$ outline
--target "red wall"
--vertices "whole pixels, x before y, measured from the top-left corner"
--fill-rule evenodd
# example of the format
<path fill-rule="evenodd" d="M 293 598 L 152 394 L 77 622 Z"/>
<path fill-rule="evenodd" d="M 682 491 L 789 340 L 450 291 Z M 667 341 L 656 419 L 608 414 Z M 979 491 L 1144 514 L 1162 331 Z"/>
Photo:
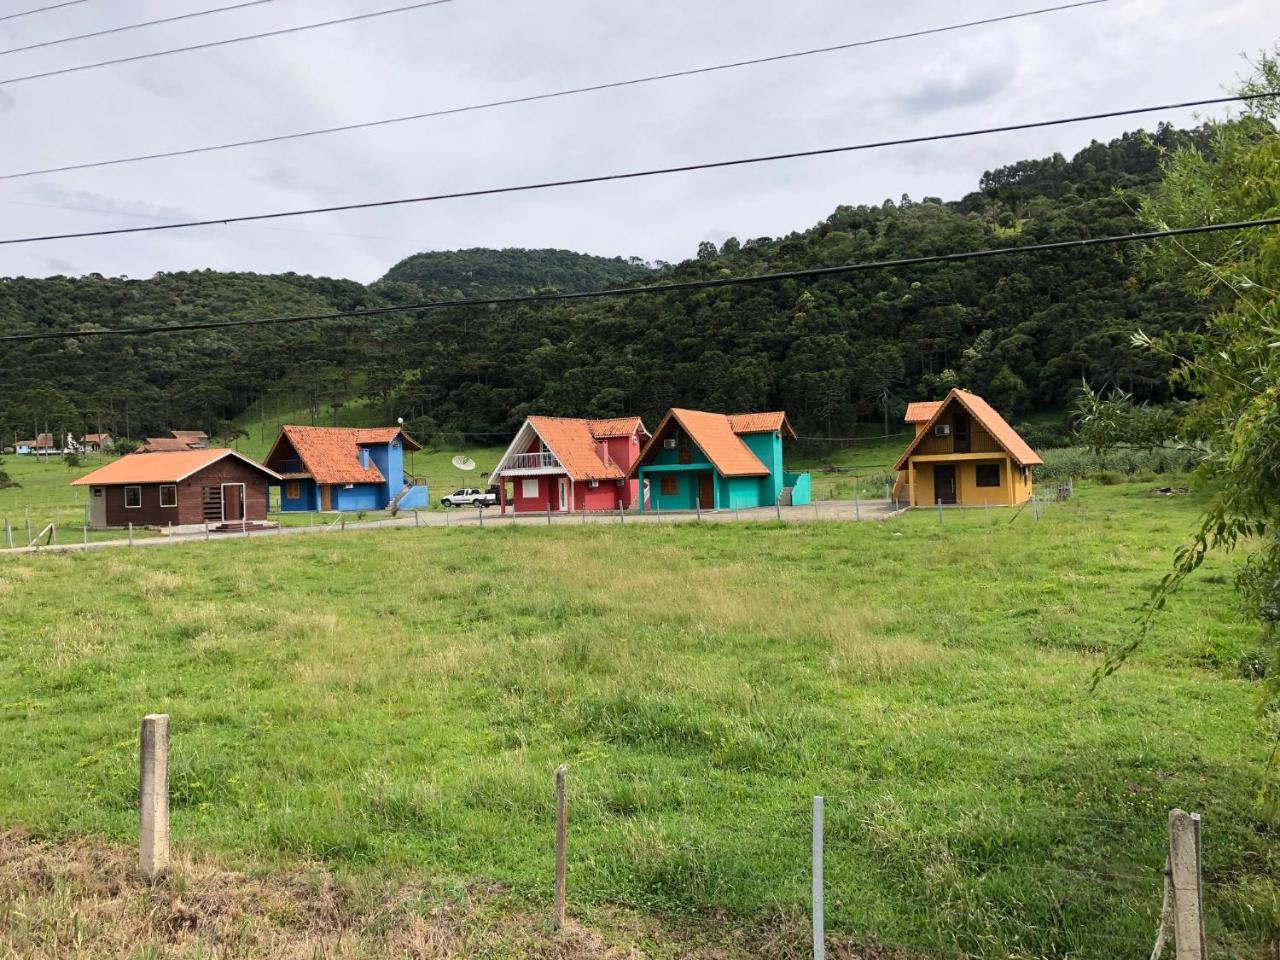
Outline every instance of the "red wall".
<path fill-rule="evenodd" d="M 576 511 L 617 511 L 620 500 L 624 508 L 630 508 L 635 504 L 638 493 L 638 481 L 628 480 L 620 487 L 614 479 L 600 480 L 598 487 L 592 488 L 588 481 L 573 482 L 571 492 L 571 510 Z M 554 513 L 558 508 L 557 477 L 539 477 L 539 493 L 535 496 L 526 498 L 523 494 L 523 477 L 508 480 L 509 499 L 507 504 L 517 512 L 546 512 L 549 503 Z M 641 445 L 637 440 L 634 444 L 629 436 L 600 442 L 597 446 L 601 453 L 607 452 L 610 462 L 615 464 L 625 473 L 639 457 Z M 540 441 L 535 436 L 524 452 L 530 453 L 539 451 Z"/>

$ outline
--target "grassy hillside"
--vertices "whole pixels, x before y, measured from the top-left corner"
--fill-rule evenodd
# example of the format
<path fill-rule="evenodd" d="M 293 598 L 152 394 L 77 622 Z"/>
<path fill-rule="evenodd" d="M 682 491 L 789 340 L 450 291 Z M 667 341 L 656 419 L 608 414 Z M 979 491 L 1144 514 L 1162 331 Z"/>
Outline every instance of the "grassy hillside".
<path fill-rule="evenodd" d="M 470 905 L 472 890 L 500 890 L 512 912 L 545 909 L 550 876 L 552 768 L 572 764 L 571 896 L 577 914 L 603 932 L 614 922 L 609 905 L 715 932 L 782 925 L 795 936 L 786 953 L 734 938 L 718 956 L 798 956 L 808 893 L 808 809 L 812 793 L 828 797 L 828 918 L 838 936 L 903 946 L 931 955 L 1116 957 L 1149 951 L 1159 904 L 1167 809 L 1176 805 L 1204 812 L 1210 938 L 1214 953 L 1261 959 L 1280 936 L 1276 817 L 1255 799 L 1275 726 L 1254 714 L 1255 688 L 1234 675 L 1253 629 L 1237 622 L 1230 564 L 1215 558 L 1175 601 L 1139 659 L 1090 695 L 1087 681 L 1103 650 L 1125 638 L 1135 611 L 1199 508 L 1193 498 L 1154 499 L 1143 485 L 1088 487 L 1039 523 L 1004 512 L 919 513 L 881 524 L 725 525 L 399 530 L 0 561 L 0 827 L 19 825 L 50 839 L 85 835 L 125 844 L 135 833 L 136 723 L 149 710 L 173 715 L 174 837 L 182 856 L 275 875 L 320 865 L 357 885 L 370 877 L 420 890 L 402 910 L 425 917 L 443 896 Z M 0 924 L 20 945 L 37 943 L 41 926 L 0 909 Z M 284 926 L 305 922 L 287 911 L 259 922 Z M 370 922 L 374 934 L 405 915 Z"/>

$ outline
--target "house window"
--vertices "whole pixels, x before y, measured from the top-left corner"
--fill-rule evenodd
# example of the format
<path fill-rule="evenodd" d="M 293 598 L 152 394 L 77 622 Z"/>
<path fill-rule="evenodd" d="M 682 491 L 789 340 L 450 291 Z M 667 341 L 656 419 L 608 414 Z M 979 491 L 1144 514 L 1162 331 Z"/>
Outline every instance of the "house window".
<path fill-rule="evenodd" d="M 300 498 L 300 483 L 296 481 L 288 483 L 286 487 L 286 497 L 289 499 L 296 499 Z"/>
<path fill-rule="evenodd" d="M 125 504 L 126 508 L 138 508 L 142 507 L 141 486 L 125 486 Z"/>
<path fill-rule="evenodd" d="M 976 487 L 998 487 L 1001 485 L 1000 476 L 1000 466 L 997 462 L 988 464 L 977 464 L 975 468 L 976 474 Z"/>
<path fill-rule="evenodd" d="M 678 493 L 678 477 L 668 475 L 660 477 L 660 494 L 666 496 L 671 496 Z"/>
<path fill-rule="evenodd" d="M 521 492 L 523 498 L 533 498 L 539 496 L 539 481 L 535 478 L 527 478 L 522 481 Z"/>
<path fill-rule="evenodd" d="M 177 485 L 161 485 L 159 490 L 160 496 L 160 506 L 163 508 L 172 508 L 177 506 Z"/>

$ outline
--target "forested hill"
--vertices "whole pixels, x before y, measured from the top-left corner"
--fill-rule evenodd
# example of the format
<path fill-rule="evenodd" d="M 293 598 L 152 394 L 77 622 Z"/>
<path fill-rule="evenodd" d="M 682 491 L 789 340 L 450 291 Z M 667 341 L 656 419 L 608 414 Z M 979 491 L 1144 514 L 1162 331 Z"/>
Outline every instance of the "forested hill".
<path fill-rule="evenodd" d="M 537 289 L 551 289 L 570 292 L 633 284 L 651 274 L 654 269 L 637 259 L 608 258 L 555 249 L 502 249 L 473 248 L 464 250 L 423 252 L 406 258 L 391 268 L 383 278 L 383 282 L 414 284 L 426 292 L 462 297 L 518 294 Z"/>
<path fill-rule="evenodd" d="M 1203 309 L 1172 287 L 1140 279 L 1137 245 L 1035 254 L 614 301 L 391 315 L 371 320 L 296 324 L 141 338 L 110 337 L 34 343 L 7 350 L 0 382 L 0 437 L 42 429 L 102 427 L 136 436 L 177 424 L 210 428 L 266 397 L 293 408 L 308 406 L 317 420 L 360 395 L 375 400 L 386 416 L 404 415 L 425 438 L 438 428 L 487 433 L 511 430 L 527 412 L 586 415 L 638 413 L 653 421 L 673 403 L 732 411 L 784 407 L 805 431 L 842 431 L 861 420 L 898 415 L 907 399 L 937 397 L 953 383 L 977 390 L 1011 414 L 1065 403 L 1083 377 L 1098 385 L 1112 382 L 1152 400 L 1165 396 L 1164 369 L 1129 344 L 1138 327 L 1154 333 L 1203 324 Z M 0 333 L 296 314 L 422 300 L 423 292 L 474 295 L 717 277 L 1123 233 L 1140 228 L 1134 209 L 1161 176 L 1162 151 L 1205 143 L 1206 133 L 1164 128 L 1091 145 L 1075 156 L 1026 161 L 986 173 L 975 192 L 954 203 L 929 198 L 836 209 L 823 223 L 785 237 L 701 244 L 697 257 L 656 274 L 644 264 L 550 251 L 459 251 L 410 256 L 372 286 L 321 278 L 202 272 L 165 274 L 141 281 L 95 277 L 0 281 Z"/>

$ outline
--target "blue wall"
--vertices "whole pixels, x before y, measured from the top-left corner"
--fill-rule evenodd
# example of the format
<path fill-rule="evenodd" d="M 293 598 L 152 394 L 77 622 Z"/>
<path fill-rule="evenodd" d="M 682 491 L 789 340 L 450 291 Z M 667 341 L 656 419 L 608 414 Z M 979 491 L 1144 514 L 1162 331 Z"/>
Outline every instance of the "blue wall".
<path fill-rule="evenodd" d="M 312 479 L 296 481 L 284 481 L 280 488 L 281 492 L 280 499 L 282 511 L 314 511 L 319 509 L 318 487 Z M 299 495 L 296 499 L 287 496 L 289 485 L 294 482 L 299 485 Z"/>
<path fill-rule="evenodd" d="M 383 494 L 385 490 L 384 485 L 375 483 L 353 484 L 349 489 L 343 485 L 332 485 L 331 490 L 331 509 L 342 511 L 375 510 L 385 507 L 387 502 Z"/>

